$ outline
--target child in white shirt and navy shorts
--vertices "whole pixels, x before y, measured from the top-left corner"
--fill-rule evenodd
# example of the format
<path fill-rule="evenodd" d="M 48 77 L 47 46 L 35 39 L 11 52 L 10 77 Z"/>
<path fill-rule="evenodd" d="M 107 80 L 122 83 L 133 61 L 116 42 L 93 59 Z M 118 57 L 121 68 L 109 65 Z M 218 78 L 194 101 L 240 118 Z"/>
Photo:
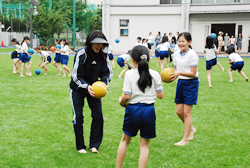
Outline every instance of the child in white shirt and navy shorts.
<path fill-rule="evenodd" d="M 175 71 L 172 75 L 172 81 L 178 77 L 178 82 L 177 82 L 175 102 L 176 104 L 176 112 L 179 117 L 184 123 L 184 135 L 183 139 L 179 142 L 174 145 L 182 146 L 188 144 L 188 140 L 192 140 L 194 134 L 196 130 L 192 125 L 192 118 L 191 116 L 192 106 L 197 104 L 198 92 L 199 88 L 198 71 L 198 64 L 199 58 L 195 51 L 191 49 L 190 45 L 192 41 L 191 34 L 187 32 L 184 32 L 179 35 L 178 40 L 178 45 L 181 50 L 174 53 L 174 61 Z"/>
<path fill-rule="evenodd" d="M 129 63 L 128 61 L 130 60 L 130 50 L 126 53 L 128 54 L 123 54 L 118 57 L 117 62 L 122 69 L 121 73 L 119 74 L 118 78 L 122 78 L 123 77 L 125 72 L 126 72 L 126 68 L 125 64 L 126 64 L 130 67 L 132 67 Z"/>
<path fill-rule="evenodd" d="M 131 54 L 132 60 L 135 68 L 131 70 L 126 72 L 123 86 L 123 90 L 124 96 L 120 97 L 119 101 L 121 106 L 126 107 L 123 128 L 123 134 L 118 150 L 116 167 L 121 167 L 125 157 L 128 146 L 132 137 L 136 136 L 139 130 L 141 138 L 140 141 L 140 152 L 139 163 L 138 167 L 146 167 L 147 162 L 149 153 L 149 140 L 156 137 L 155 124 L 156 117 L 154 105 L 156 97 L 163 99 L 163 87 L 159 73 L 151 69 L 149 69 L 148 62 L 150 59 L 149 52 L 147 48 L 143 46 L 136 46 L 132 49 Z M 130 104 L 126 105 L 127 101 Z"/>
<path fill-rule="evenodd" d="M 230 78 L 229 82 L 233 82 L 232 71 L 238 70 L 239 73 L 244 77 L 247 82 L 248 80 L 248 78 L 242 70 L 242 69 L 244 66 L 244 61 L 239 54 L 235 53 L 235 49 L 234 46 L 229 46 L 226 51 L 227 54 L 229 54 L 229 64 L 232 64 L 228 71 L 229 72 L 229 76 Z"/>
<path fill-rule="evenodd" d="M 42 65 L 42 69 L 43 67 L 45 72 L 44 75 L 47 75 L 47 70 L 49 69 L 45 66 L 51 62 L 51 58 L 49 54 L 50 53 L 45 52 L 47 51 L 42 51 L 41 47 L 37 47 L 36 50 L 39 54 L 40 53 L 41 60 L 39 64 L 38 65 L 39 68 L 43 60 L 44 62 Z"/>

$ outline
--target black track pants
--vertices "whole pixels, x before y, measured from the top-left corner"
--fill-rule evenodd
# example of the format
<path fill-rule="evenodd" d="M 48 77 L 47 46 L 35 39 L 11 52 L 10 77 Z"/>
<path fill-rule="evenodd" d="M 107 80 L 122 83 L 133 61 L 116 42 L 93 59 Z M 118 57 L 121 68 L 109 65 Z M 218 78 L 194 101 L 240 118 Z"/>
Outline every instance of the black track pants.
<path fill-rule="evenodd" d="M 85 142 L 84 144 L 83 127 L 83 118 L 84 118 L 83 114 L 84 100 L 86 96 L 87 98 L 88 104 L 91 111 L 92 121 L 90 137 L 90 148 L 94 147 L 98 149 L 101 144 L 103 136 L 103 117 L 102 110 L 101 99 L 94 98 L 92 97 L 88 94 L 87 95 L 81 94 L 71 89 L 71 96 L 73 112 L 73 124 L 76 140 L 76 146 L 77 150 L 86 149 Z"/>

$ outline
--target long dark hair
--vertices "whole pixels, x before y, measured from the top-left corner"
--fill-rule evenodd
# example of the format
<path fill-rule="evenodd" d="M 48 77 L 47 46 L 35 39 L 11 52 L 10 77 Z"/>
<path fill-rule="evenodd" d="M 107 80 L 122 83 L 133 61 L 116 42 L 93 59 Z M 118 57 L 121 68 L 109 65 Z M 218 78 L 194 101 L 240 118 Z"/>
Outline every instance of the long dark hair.
<path fill-rule="evenodd" d="M 25 36 L 21 44 L 22 45 L 25 40 L 29 40 L 31 39 L 27 36 Z"/>
<path fill-rule="evenodd" d="M 64 46 L 68 45 L 69 44 L 67 40 L 66 39 L 62 39 L 60 40 L 65 42 Z"/>
<path fill-rule="evenodd" d="M 85 45 L 86 47 L 86 52 L 89 57 L 92 54 L 94 54 L 94 51 L 92 49 L 91 45 L 92 45 L 91 41 L 96 38 L 96 37 L 105 39 L 107 42 L 107 40 L 104 34 L 99 30 L 95 30 L 91 31 L 87 37 Z M 102 48 L 98 54 L 102 55 L 105 60 L 107 56 L 107 53 L 103 52 L 103 49 L 109 46 L 108 44 L 103 44 L 103 47 Z"/>
<path fill-rule="evenodd" d="M 206 43 L 205 48 L 212 49 L 214 48 L 214 41 L 212 36 L 207 36 L 206 41 Z"/>
<path fill-rule="evenodd" d="M 172 43 L 176 44 L 176 37 L 174 36 L 173 35 L 172 40 L 174 40 L 174 42 Z"/>
<path fill-rule="evenodd" d="M 19 45 L 21 44 L 16 40 L 18 39 L 14 38 L 10 41 L 15 42 Z"/>
<path fill-rule="evenodd" d="M 169 42 L 168 41 L 168 36 L 163 36 L 162 39 L 161 43 Z"/>
<path fill-rule="evenodd" d="M 149 52 L 147 48 L 143 46 L 136 46 L 132 49 L 131 53 L 131 57 L 138 63 L 138 69 L 140 77 L 138 81 L 137 82 L 138 86 L 143 93 L 145 93 L 145 90 L 147 86 L 151 87 L 152 85 L 152 77 L 149 72 L 149 68 L 148 63 L 150 59 L 149 56 Z"/>
<path fill-rule="evenodd" d="M 192 39 L 192 38 L 190 33 L 188 32 L 183 32 L 180 34 L 179 35 L 177 41 L 182 35 L 188 42 L 193 40 Z M 190 47 L 192 49 L 191 45 L 189 45 L 189 49 Z"/>

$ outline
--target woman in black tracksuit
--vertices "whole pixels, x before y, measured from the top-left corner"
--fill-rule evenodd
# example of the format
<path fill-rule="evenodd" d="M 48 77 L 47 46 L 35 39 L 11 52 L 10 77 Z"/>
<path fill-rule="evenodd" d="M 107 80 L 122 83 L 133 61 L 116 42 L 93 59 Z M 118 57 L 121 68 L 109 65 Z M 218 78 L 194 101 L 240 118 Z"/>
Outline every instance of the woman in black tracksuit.
<path fill-rule="evenodd" d="M 90 32 L 87 38 L 86 43 L 86 47 L 79 50 L 75 56 L 74 60 L 74 64 L 72 72 L 72 76 L 70 84 L 73 113 L 73 123 L 76 140 L 76 146 L 77 150 L 81 153 L 87 153 L 83 135 L 83 113 L 84 99 L 87 98 L 88 104 L 91 110 L 92 114 L 92 120 L 90 140 L 90 150 L 94 153 L 98 153 L 97 149 L 98 149 L 101 144 L 103 135 L 103 119 L 101 99 L 93 97 L 95 96 L 91 85 L 95 82 L 99 80 L 103 82 L 109 87 L 109 83 L 111 79 L 113 74 L 111 65 L 106 53 L 103 52 L 103 48 L 108 47 L 108 44 L 106 38 L 102 32 L 98 30 L 93 30 L 95 31 Z"/>

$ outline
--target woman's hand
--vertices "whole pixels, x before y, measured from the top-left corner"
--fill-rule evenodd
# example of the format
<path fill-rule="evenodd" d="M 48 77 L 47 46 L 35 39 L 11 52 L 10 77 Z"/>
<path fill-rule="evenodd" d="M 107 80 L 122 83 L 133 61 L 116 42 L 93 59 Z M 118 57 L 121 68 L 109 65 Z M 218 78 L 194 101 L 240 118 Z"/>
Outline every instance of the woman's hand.
<path fill-rule="evenodd" d="M 40 64 L 38 64 L 38 67 L 40 67 Z"/>
<path fill-rule="evenodd" d="M 90 95 L 90 96 L 95 97 L 95 92 L 94 94 L 93 89 L 91 85 L 89 85 L 88 88 L 87 88 Z"/>
<path fill-rule="evenodd" d="M 173 81 L 182 73 L 178 71 L 176 69 L 175 72 L 170 74 L 171 80 L 172 81 Z"/>

